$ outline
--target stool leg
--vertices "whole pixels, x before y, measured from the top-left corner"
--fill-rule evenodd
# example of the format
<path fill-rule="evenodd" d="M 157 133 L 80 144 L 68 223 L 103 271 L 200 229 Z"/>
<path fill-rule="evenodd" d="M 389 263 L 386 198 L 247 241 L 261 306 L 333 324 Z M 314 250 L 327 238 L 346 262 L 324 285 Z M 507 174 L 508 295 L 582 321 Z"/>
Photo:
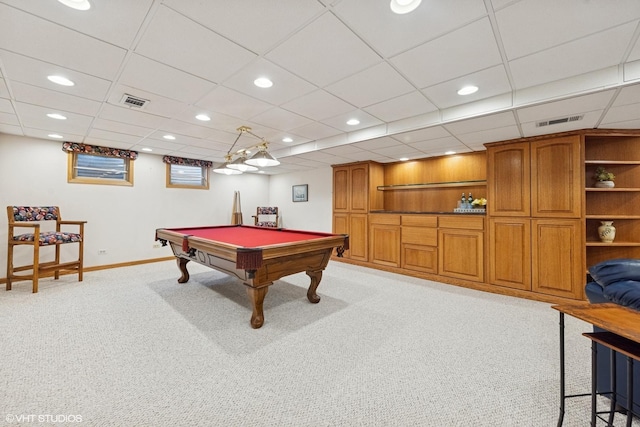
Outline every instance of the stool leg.
<path fill-rule="evenodd" d="M 32 275 L 33 288 L 32 292 L 37 294 L 38 290 L 39 270 L 39 246 L 36 241 L 36 243 L 34 246 L 33 269 L 33 277 Z M 35 239 L 39 238 L 36 234 Z"/>
<path fill-rule="evenodd" d="M 627 421 L 626 426 L 631 427 L 633 419 L 633 411 L 632 413 L 633 405 L 633 360 L 631 357 L 627 357 Z"/>
<path fill-rule="evenodd" d="M 611 391 L 610 403 L 611 401 L 609 416 L 607 426 L 613 426 L 613 424 L 615 413 L 615 409 L 617 401 L 617 366 L 616 368 L 617 353 L 611 349 L 610 352 L 610 371 L 611 381 L 610 379 L 611 387 Z"/>
<path fill-rule="evenodd" d="M 591 426 L 596 427 L 597 409 L 597 343 L 593 340 L 591 345 L 592 351 L 592 355 L 591 366 L 592 370 L 591 375 L 592 375 L 591 390 Z"/>

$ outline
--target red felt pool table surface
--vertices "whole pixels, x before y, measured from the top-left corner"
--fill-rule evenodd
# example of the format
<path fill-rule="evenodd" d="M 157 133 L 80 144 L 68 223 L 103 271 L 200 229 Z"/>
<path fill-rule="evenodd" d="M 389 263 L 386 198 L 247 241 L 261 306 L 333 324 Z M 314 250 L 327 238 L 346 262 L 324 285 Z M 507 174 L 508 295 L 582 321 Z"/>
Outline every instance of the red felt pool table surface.
<path fill-rule="evenodd" d="M 228 226 L 217 226 L 186 228 L 165 229 L 166 230 L 185 235 L 219 242 L 247 248 L 251 248 L 290 243 L 334 236 L 332 234 L 308 231 L 270 228 L 249 226 L 230 225 Z"/>

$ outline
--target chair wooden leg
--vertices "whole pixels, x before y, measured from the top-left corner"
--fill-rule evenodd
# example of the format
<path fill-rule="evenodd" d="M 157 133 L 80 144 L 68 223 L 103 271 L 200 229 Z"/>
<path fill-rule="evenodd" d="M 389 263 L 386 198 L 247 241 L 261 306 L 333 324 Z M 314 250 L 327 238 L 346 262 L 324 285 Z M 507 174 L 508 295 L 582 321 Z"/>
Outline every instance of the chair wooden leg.
<path fill-rule="evenodd" d="M 39 268 L 39 245 L 35 244 L 34 246 L 33 269 L 32 281 L 33 283 L 33 288 L 32 292 L 37 294 L 38 290 Z"/>
<path fill-rule="evenodd" d="M 55 247 L 55 264 L 58 265 L 60 264 L 60 244 L 56 244 Z M 57 280 L 59 279 L 60 275 L 60 270 L 55 270 L 54 273 L 54 279 Z"/>
<path fill-rule="evenodd" d="M 79 245 L 79 258 L 78 275 L 78 279 L 79 281 L 83 281 L 83 262 L 84 244 L 84 240 L 80 240 Z"/>
<path fill-rule="evenodd" d="M 6 290 L 8 291 L 12 289 L 12 285 L 13 265 L 13 245 L 9 244 L 8 246 L 7 257 L 7 263 Z"/>

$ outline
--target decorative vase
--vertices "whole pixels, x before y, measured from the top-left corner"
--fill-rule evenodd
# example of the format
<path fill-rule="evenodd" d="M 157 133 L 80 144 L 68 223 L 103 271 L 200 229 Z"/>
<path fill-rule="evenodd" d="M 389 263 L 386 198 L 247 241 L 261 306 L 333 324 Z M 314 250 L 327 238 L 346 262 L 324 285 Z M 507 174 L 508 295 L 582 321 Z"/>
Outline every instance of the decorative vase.
<path fill-rule="evenodd" d="M 613 221 L 601 221 L 601 225 L 598 228 L 598 233 L 600 240 L 604 243 L 612 243 L 615 238 L 616 233 L 616 229 L 613 225 Z"/>
<path fill-rule="evenodd" d="M 614 188 L 615 186 L 615 185 L 614 181 L 596 181 L 595 186 L 597 188 Z"/>

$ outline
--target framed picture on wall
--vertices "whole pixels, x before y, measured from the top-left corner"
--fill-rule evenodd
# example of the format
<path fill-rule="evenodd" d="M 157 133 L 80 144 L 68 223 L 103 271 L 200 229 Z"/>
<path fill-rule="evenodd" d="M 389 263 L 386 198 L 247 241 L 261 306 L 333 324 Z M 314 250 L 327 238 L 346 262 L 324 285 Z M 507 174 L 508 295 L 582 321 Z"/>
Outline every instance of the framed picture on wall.
<path fill-rule="evenodd" d="M 302 185 L 296 185 L 292 186 L 292 201 L 295 202 L 307 202 L 308 200 L 308 186 L 309 185 L 306 184 Z"/>

